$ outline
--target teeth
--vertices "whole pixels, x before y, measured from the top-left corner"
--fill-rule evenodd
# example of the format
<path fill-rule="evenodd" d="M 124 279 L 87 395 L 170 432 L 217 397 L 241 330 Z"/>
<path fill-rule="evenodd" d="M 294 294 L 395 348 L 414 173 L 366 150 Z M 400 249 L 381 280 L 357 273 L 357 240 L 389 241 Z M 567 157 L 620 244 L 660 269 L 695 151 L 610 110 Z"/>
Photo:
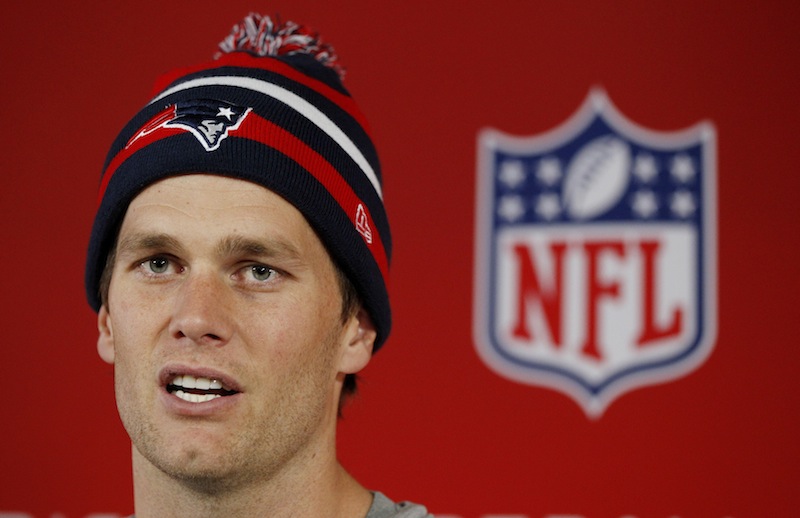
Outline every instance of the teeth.
<path fill-rule="evenodd" d="M 198 389 L 202 390 L 217 389 L 221 389 L 226 388 L 217 380 L 201 377 L 197 378 L 190 375 L 179 375 L 172 380 L 171 385 L 182 387 L 188 389 Z"/>
<path fill-rule="evenodd" d="M 209 401 L 222 396 L 221 394 L 212 393 L 206 394 L 198 394 L 193 392 L 193 390 L 199 391 L 218 390 L 230 390 L 218 380 L 184 374 L 175 376 L 169 384 L 173 387 L 170 391 L 177 397 L 185 401 L 193 403 L 201 403 Z"/>
<path fill-rule="evenodd" d="M 181 390 L 174 391 L 175 396 L 188 402 L 196 403 L 200 403 L 210 401 L 216 398 L 221 396 L 217 394 L 199 394 L 187 393 Z"/>

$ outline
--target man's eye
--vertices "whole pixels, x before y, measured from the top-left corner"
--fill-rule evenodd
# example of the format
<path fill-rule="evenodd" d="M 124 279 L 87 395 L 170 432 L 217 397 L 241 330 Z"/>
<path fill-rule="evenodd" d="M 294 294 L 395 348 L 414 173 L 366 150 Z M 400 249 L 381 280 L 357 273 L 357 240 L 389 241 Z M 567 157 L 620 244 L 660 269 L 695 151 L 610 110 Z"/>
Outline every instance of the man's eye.
<path fill-rule="evenodd" d="M 267 266 L 261 265 L 254 265 L 250 267 L 254 279 L 261 281 L 266 281 L 273 277 L 277 272 L 273 269 Z"/>
<path fill-rule="evenodd" d="M 155 257 L 157 258 L 152 258 L 144 262 L 143 265 L 153 273 L 165 273 L 168 269 L 170 264 L 168 259 L 161 257 Z"/>

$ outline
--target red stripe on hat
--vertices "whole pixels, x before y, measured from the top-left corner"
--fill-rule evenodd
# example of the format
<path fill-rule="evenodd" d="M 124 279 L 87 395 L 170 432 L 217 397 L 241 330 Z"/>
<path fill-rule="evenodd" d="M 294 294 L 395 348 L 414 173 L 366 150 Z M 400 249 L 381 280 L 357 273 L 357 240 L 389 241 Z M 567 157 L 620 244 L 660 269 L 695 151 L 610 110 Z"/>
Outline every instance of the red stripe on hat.
<path fill-rule="evenodd" d="M 101 203 L 108 185 L 114 173 L 122 163 L 138 151 L 154 142 L 168 137 L 186 132 L 186 130 L 178 127 L 167 127 L 163 125 L 174 119 L 175 105 L 170 105 L 150 119 L 128 142 L 122 150 L 111 160 L 102 177 L 98 193 L 97 204 L 98 208 Z"/>
<path fill-rule="evenodd" d="M 234 52 L 221 56 L 218 60 L 194 66 L 179 68 L 161 77 L 154 86 L 154 90 L 151 95 L 155 97 L 174 83 L 184 76 L 204 71 L 227 67 L 236 67 L 258 69 L 274 72 L 311 89 L 322 95 L 338 106 L 358 122 L 368 136 L 371 132 L 368 122 L 351 97 L 340 92 L 321 81 L 306 75 L 280 60 L 272 57 L 257 57 L 244 52 Z"/>
<path fill-rule="evenodd" d="M 351 187 L 338 172 L 324 157 L 288 131 L 252 112 L 242 123 L 235 135 L 257 141 L 278 151 L 290 158 L 314 176 L 334 198 L 350 219 L 354 226 L 358 226 L 359 213 L 363 211 L 368 227 L 371 231 L 371 242 L 361 233 L 380 270 L 388 290 L 388 262 L 384 246 L 368 207 L 355 193 Z"/>

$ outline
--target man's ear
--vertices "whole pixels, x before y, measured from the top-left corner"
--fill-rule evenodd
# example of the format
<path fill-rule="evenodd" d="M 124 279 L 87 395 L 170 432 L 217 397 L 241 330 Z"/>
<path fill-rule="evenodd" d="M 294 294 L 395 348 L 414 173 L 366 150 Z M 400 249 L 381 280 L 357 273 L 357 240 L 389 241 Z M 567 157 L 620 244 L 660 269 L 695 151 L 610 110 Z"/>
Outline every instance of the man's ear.
<path fill-rule="evenodd" d="M 110 364 L 114 364 L 115 356 L 113 330 L 109 313 L 105 305 L 102 305 L 98 313 L 98 329 L 99 333 L 97 345 L 98 354 L 104 361 Z"/>
<path fill-rule="evenodd" d="M 365 367 L 371 359 L 374 344 L 377 334 L 375 326 L 368 312 L 362 307 L 352 316 L 348 320 L 346 325 L 345 342 L 340 361 L 339 371 L 345 374 L 355 374 Z"/>

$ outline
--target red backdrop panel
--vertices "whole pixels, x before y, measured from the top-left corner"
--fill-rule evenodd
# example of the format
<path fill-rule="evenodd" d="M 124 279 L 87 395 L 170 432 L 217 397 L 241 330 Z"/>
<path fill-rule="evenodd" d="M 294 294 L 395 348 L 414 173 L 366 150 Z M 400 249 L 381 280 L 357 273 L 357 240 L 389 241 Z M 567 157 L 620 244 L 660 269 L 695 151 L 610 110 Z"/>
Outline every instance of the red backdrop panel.
<path fill-rule="evenodd" d="M 501 513 L 537 517 L 561 513 L 589 517 L 736 517 L 792 515 L 800 480 L 796 335 L 799 243 L 800 147 L 796 143 L 800 13 L 794 2 L 528 2 L 319 2 L 147 2 L 21 3 L 6 9 L 0 22 L 3 116 L 0 128 L 0 225 L 2 229 L 4 410 L 0 430 L 0 512 L 49 517 L 132 512 L 129 443 L 114 408 L 111 369 L 95 355 L 95 319 L 83 299 L 82 270 L 99 173 L 108 145 L 124 122 L 146 101 L 154 77 L 172 67 L 206 60 L 232 24 L 250 10 L 267 9 L 315 27 L 334 45 L 349 71 L 346 83 L 370 119 L 382 158 L 387 202 L 395 241 L 392 297 L 396 327 L 387 345 L 366 370 L 360 397 L 347 409 L 339 439 L 342 462 L 364 483 L 393 497 L 425 502 L 433 512 L 470 518 Z M 472 335 L 476 146 L 477 131 L 488 125 L 521 135 L 546 132 L 571 116 L 593 86 L 602 86 L 623 114 L 643 126 L 668 132 L 710 119 L 717 129 L 718 177 L 718 335 L 713 353 L 699 369 L 681 379 L 624 394 L 594 421 L 562 393 L 505 380 L 488 369 L 475 352 Z"/>

